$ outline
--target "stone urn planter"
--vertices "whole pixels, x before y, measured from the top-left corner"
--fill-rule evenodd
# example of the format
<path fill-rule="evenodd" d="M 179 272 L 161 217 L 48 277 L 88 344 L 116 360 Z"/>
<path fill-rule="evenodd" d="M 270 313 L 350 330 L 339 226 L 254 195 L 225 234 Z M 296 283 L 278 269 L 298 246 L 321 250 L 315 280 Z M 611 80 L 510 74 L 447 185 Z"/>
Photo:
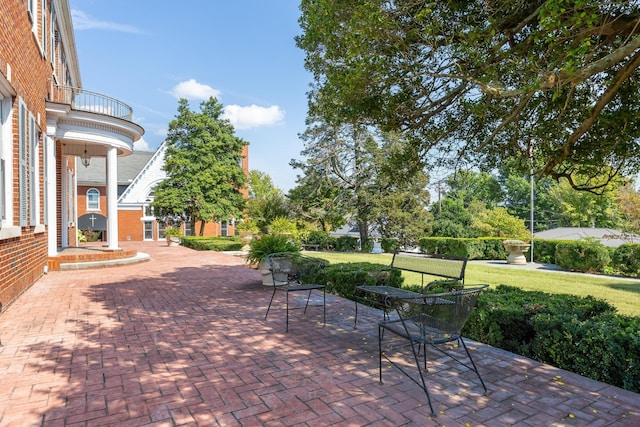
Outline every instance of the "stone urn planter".
<path fill-rule="evenodd" d="M 181 240 L 180 237 L 171 237 L 171 236 L 166 238 L 168 247 L 169 246 L 179 246 Z"/>
<path fill-rule="evenodd" d="M 250 244 L 253 238 L 253 234 L 255 234 L 251 231 L 241 231 L 240 230 L 239 235 L 243 243 L 243 246 L 241 250 L 247 252 L 250 250 Z"/>
<path fill-rule="evenodd" d="M 170 227 L 172 228 L 167 228 L 165 231 L 165 237 L 168 246 L 177 246 L 180 244 L 182 233 L 180 228 L 176 227 Z"/>
<path fill-rule="evenodd" d="M 503 245 L 509 253 L 507 260 L 507 264 L 524 265 L 528 262 L 524 254 L 530 247 L 530 243 L 525 242 L 520 240 L 503 240 Z"/>
<path fill-rule="evenodd" d="M 265 261 L 262 261 L 258 266 L 258 270 L 262 277 L 262 284 L 265 286 L 273 286 L 273 279 L 270 267 Z"/>

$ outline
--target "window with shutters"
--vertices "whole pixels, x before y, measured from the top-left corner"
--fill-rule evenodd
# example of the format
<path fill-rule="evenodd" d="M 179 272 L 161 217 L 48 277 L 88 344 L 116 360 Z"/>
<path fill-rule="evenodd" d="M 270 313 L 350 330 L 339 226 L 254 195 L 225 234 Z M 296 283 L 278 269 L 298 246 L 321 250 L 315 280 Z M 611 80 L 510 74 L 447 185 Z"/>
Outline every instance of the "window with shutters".
<path fill-rule="evenodd" d="M 29 204 L 29 223 L 32 227 L 39 223 L 39 164 L 39 133 L 37 129 L 35 119 L 33 115 L 29 112 L 28 141 L 29 139 L 28 154 L 29 177 L 28 181 L 29 185 L 29 192 L 28 196 Z"/>
<path fill-rule="evenodd" d="M 43 178 L 43 187 L 44 212 L 44 216 L 43 223 L 48 226 L 48 217 L 49 199 L 48 194 L 49 182 L 48 178 L 49 164 L 49 158 L 48 160 L 49 153 L 49 149 L 48 144 L 46 138 L 43 133 L 42 149 L 43 147 L 43 167 L 42 169 L 44 173 Z"/>
<path fill-rule="evenodd" d="M 19 139 L 19 202 L 20 206 L 19 217 L 19 225 L 23 227 L 28 225 L 28 208 L 29 204 L 28 195 L 28 189 L 27 185 L 28 181 L 27 160 L 28 143 L 27 136 L 27 111 L 26 106 L 20 98 L 19 103 L 18 131 Z"/>
<path fill-rule="evenodd" d="M 6 206 L 8 198 L 6 194 L 7 188 L 7 178 L 6 176 L 7 172 L 5 164 L 5 146 L 8 142 L 5 145 L 5 128 L 7 125 L 5 118 L 6 113 L 5 100 L 0 94 L 0 230 L 2 227 L 2 223 L 7 219 L 6 212 Z"/>

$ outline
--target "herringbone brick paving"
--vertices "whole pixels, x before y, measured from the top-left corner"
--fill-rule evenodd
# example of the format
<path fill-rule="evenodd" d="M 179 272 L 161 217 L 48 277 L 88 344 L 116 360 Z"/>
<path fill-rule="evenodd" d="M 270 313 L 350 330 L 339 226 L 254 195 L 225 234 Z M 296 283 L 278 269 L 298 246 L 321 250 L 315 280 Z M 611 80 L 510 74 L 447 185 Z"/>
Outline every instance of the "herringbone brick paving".
<path fill-rule="evenodd" d="M 321 308 L 311 307 L 305 316 L 300 309 L 292 313 L 289 333 L 285 333 L 282 305 L 263 320 L 271 290 L 261 285 L 259 273 L 246 267 L 242 258 L 211 252 L 195 252 L 182 247 L 167 247 L 157 243 L 134 244 L 152 259 L 142 264 L 91 270 L 48 273 L 0 316 L 0 426 L 423 426 L 640 426 L 640 395 L 613 387 L 475 342 L 468 343 L 489 390 L 485 394 L 474 374 L 438 353 L 430 351 L 428 381 L 437 417 L 432 418 L 423 391 L 398 371 L 385 365 L 382 384 L 378 383 L 377 322 L 381 313 L 365 307 L 357 329 L 353 329 L 353 302 L 328 295 L 326 327 L 321 324 Z"/>

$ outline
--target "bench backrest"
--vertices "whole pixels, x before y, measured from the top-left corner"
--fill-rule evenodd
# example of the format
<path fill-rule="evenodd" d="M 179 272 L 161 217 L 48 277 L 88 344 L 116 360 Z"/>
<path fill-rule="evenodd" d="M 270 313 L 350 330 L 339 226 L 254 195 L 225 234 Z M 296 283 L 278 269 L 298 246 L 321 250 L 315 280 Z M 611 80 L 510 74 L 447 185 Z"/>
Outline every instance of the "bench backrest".
<path fill-rule="evenodd" d="M 443 255 L 415 253 L 411 252 L 395 252 L 393 258 L 391 267 L 407 271 L 453 279 L 458 280 L 464 283 L 464 277 L 468 256 L 464 258 L 447 256 Z"/>

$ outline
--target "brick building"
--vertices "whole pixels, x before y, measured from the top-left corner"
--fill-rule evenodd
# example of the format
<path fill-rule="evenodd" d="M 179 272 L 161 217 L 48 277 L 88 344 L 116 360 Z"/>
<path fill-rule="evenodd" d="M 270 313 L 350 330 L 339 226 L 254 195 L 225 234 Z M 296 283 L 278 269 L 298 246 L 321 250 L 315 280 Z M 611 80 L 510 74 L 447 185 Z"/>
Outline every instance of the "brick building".
<path fill-rule="evenodd" d="M 83 89 L 81 81 L 68 0 L 1 0 L 0 5 L 0 303 L 4 308 L 47 271 L 48 257 L 56 255 L 60 249 L 77 244 L 77 206 L 76 195 L 77 163 L 94 158 L 104 158 L 108 166 L 105 178 L 105 203 L 109 212 L 117 212 L 117 157 L 131 154 L 134 141 L 142 137 L 143 129 L 132 121 L 132 109 L 118 100 Z M 106 240 L 109 249 L 118 249 L 117 217 L 114 213 L 109 219 Z"/>
<path fill-rule="evenodd" d="M 153 200 L 153 188 L 167 176 L 163 169 L 166 146 L 164 142 L 155 153 L 135 151 L 129 156 L 118 158 L 118 238 L 122 241 L 164 240 L 164 225 L 154 217 L 150 204 Z M 104 239 L 108 214 L 105 208 L 105 163 L 103 159 L 97 159 L 88 167 L 78 169 L 78 228 L 84 232 L 89 231 L 93 236 L 100 235 Z M 234 236 L 234 218 L 223 221 L 206 223 L 204 233 L 208 236 Z M 242 169 L 248 177 L 248 146 L 244 146 L 242 154 Z M 190 234 L 191 224 L 182 224 L 183 233 Z M 199 230 L 199 222 L 196 226 L 196 234 Z M 242 193 L 247 197 L 247 192 L 245 188 Z"/>

